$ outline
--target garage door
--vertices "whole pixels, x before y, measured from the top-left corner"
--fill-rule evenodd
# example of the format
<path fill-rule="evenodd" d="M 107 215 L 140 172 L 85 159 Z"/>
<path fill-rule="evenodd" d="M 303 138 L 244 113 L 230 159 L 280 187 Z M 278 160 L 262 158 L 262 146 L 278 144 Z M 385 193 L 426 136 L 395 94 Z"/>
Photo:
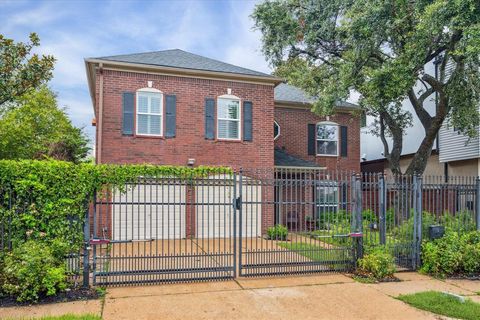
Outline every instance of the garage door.
<path fill-rule="evenodd" d="M 234 196 L 233 178 L 230 185 L 226 184 L 224 180 L 229 178 L 221 175 L 210 179 L 201 185 L 196 187 L 196 199 L 198 203 L 208 203 L 208 205 L 198 205 L 196 208 L 196 233 L 198 238 L 224 238 L 233 236 L 233 218 L 234 210 L 232 205 Z M 250 185 L 251 180 L 247 177 L 243 177 L 242 194 L 248 194 L 250 204 L 242 204 L 242 237 L 255 237 L 261 235 L 261 220 L 262 208 L 260 203 L 262 195 L 261 191 L 261 187 L 254 183 Z M 237 238 L 239 235 L 239 215 L 240 211 L 237 211 Z M 239 194 L 239 184 L 237 181 L 237 197 Z M 220 183 L 215 183 L 216 179 Z"/>
<path fill-rule="evenodd" d="M 149 184 L 129 185 L 124 193 L 115 192 L 112 209 L 112 226 L 113 230 L 112 239 L 125 241 L 132 240 L 174 239 L 185 238 L 185 185 L 179 184 L 165 184 L 158 183 L 154 184 Z"/>

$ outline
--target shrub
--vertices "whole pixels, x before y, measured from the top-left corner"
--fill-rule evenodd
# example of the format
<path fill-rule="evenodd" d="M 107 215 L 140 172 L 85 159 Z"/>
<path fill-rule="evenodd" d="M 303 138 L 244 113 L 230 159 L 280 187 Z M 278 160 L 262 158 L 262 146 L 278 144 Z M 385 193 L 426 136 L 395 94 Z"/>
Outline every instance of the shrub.
<path fill-rule="evenodd" d="M 457 274 L 464 275 L 480 274 L 480 232 L 474 231 L 460 235 L 456 232 L 451 230 L 447 230 L 445 235 L 441 238 L 433 241 L 427 241 L 422 244 L 422 258 L 423 264 L 420 271 L 431 274 L 437 277 L 444 277 Z"/>
<path fill-rule="evenodd" d="M 273 240 L 286 240 L 288 235 L 288 231 L 287 227 L 279 224 L 278 224 L 273 227 L 269 227 L 267 230 L 267 235 L 268 239 Z"/>
<path fill-rule="evenodd" d="M 364 255 L 364 257 L 358 260 L 358 268 L 357 272 L 361 275 L 365 276 L 371 279 L 380 280 L 394 276 L 392 275 L 396 272 L 395 261 L 393 256 L 382 248 L 378 247 L 380 248 L 376 248 Z"/>
<path fill-rule="evenodd" d="M 58 262 L 49 246 L 40 243 L 36 241 L 30 240 L 19 246 L 12 251 L 6 254 L 3 260 L 3 266 L 2 275 L 3 281 L 1 285 L 2 291 L 7 294 L 16 297 L 18 301 L 37 301 L 41 295 L 53 295 L 67 287 L 65 266 Z"/>

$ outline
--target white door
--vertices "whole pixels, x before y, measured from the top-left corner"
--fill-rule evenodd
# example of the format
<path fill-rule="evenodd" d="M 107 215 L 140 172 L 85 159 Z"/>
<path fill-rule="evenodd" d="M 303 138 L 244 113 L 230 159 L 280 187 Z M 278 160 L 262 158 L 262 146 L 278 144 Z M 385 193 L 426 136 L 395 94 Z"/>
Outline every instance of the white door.
<path fill-rule="evenodd" d="M 234 191 L 232 180 L 229 182 L 229 176 L 221 175 L 220 176 L 212 177 L 201 186 L 196 186 L 195 193 L 196 202 L 202 204 L 196 206 L 196 233 L 198 238 L 221 238 L 233 236 L 233 221 L 234 211 L 233 207 Z M 246 201 L 256 203 L 242 203 L 242 237 L 256 237 L 261 235 L 262 210 L 261 199 L 262 198 L 261 187 L 252 182 L 249 178 L 243 177 L 244 180 L 242 188 L 242 192 Z M 237 238 L 239 235 L 240 211 L 237 211 Z M 237 181 L 237 198 L 239 195 L 239 184 Z"/>
<path fill-rule="evenodd" d="M 115 192 L 113 199 L 112 214 L 113 233 L 112 240 L 142 240 L 165 239 L 177 239 L 185 237 L 185 212 L 186 188 L 184 185 L 164 184 L 153 184 L 151 185 L 129 185 L 124 193 Z"/>

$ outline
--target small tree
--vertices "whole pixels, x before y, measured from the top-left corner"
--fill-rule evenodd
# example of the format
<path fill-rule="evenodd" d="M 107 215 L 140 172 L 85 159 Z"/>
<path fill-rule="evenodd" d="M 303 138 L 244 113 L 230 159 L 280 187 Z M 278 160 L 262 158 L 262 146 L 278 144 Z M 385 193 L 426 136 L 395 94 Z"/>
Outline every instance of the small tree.
<path fill-rule="evenodd" d="M 45 83 L 52 78 L 52 72 L 55 60 L 53 56 L 49 55 L 42 55 L 41 57 L 37 54 L 31 54 L 32 49 L 40 45 L 40 40 L 36 33 L 31 33 L 29 38 L 31 42 L 25 43 L 21 42 L 15 43 L 14 40 L 6 38 L 0 34 L 0 113 L 5 109 L 7 104 L 25 93 L 29 90 L 36 88 Z"/>
<path fill-rule="evenodd" d="M 352 89 L 360 93 L 360 104 L 364 112 L 376 118 L 375 133 L 379 135 L 384 146 L 384 154 L 394 174 L 401 174 L 400 159 L 403 146 L 404 129 L 411 124 L 412 115 L 402 108 L 402 101 L 408 98 L 425 131 L 418 149 L 405 173 L 410 174 L 423 174 L 440 126 L 446 121 L 471 136 L 478 135 L 480 91 L 480 2 L 476 0 L 418 0 L 414 1 L 340 0 L 273 0 L 257 5 L 253 14 L 255 25 L 263 34 L 263 51 L 267 58 L 276 69 L 276 73 L 319 99 L 313 106 L 313 111 L 320 114 L 330 114 L 337 101 L 347 99 Z M 436 113 L 432 116 L 426 109 L 425 101 L 435 99 L 437 103 Z M 437 63 L 437 74 L 429 73 L 426 65 Z M 391 149 L 387 141 L 389 136 L 394 140 Z"/>
<path fill-rule="evenodd" d="M 0 120 L 0 159 L 41 159 L 47 157 L 68 161 L 78 162 L 84 159 L 89 151 L 88 140 L 82 130 L 73 126 L 65 111 L 58 107 L 55 94 L 48 87 L 44 86 L 37 90 L 32 90 L 22 96 L 15 101 L 16 107 L 6 112 Z"/>

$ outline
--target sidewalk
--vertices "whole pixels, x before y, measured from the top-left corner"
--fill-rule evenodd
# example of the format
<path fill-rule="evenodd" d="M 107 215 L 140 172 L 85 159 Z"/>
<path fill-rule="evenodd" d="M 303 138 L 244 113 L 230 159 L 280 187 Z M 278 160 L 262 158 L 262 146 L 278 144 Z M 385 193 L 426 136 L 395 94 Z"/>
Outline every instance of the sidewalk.
<path fill-rule="evenodd" d="M 440 281 L 414 272 L 396 274 L 403 281 L 377 284 L 364 284 L 353 281 L 350 277 L 341 274 L 247 279 L 238 279 L 234 281 L 160 285 L 137 287 L 108 288 L 103 306 L 99 301 L 76 302 L 39 306 L 16 308 L 0 308 L 0 318 L 19 318 L 70 313 L 80 314 L 87 313 L 101 314 L 105 320 L 118 319 L 236 319 L 422 319 L 446 319 L 440 316 L 413 308 L 396 299 L 397 295 L 429 290 L 446 291 L 466 296 L 480 303 L 480 281 L 454 280 Z"/>

